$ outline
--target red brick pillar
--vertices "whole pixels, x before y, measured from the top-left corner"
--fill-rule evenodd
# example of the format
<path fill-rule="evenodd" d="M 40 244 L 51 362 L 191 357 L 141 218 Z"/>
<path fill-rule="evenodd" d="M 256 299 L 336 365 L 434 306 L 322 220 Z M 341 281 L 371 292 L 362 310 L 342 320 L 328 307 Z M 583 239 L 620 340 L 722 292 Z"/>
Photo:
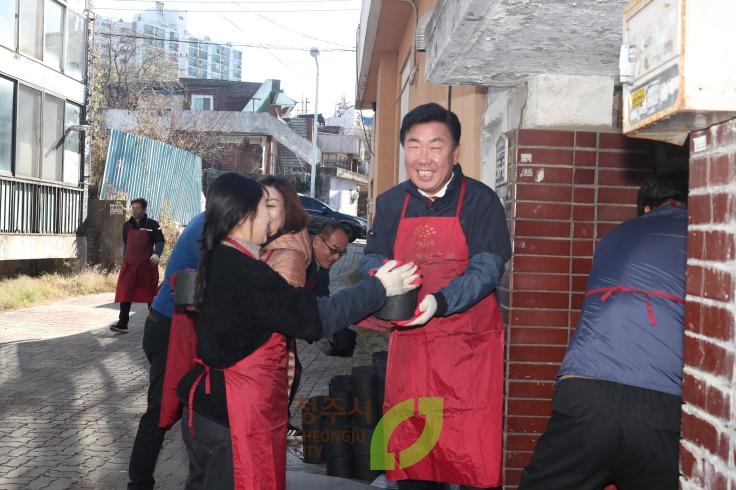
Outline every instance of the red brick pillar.
<path fill-rule="evenodd" d="M 508 327 L 506 364 L 505 453 L 505 488 L 516 488 L 522 469 L 529 461 L 539 435 L 544 429 L 551 411 L 551 398 L 556 374 L 578 317 L 585 291 L 595 243 L 613 226 L 635 215 L 637 190 L 643 179 L 650 175 L 653 168 L 653 143 L 625 138 L 621 134 L 563 131 L 518 130 L 510 136 L 509 184 L 499 189 L 509 217 L 513 243 L 513 256 L 499 292 Z"/>
<path fill-rule="evenodd" d="M 680 454 L 681 486 L 683 490 L 736 488 L 736 368 L 735 297 L 736 291 L 736 120 L 691 135 L 689 218 L 685 354 L 683 385 L 682 441 Z"/>

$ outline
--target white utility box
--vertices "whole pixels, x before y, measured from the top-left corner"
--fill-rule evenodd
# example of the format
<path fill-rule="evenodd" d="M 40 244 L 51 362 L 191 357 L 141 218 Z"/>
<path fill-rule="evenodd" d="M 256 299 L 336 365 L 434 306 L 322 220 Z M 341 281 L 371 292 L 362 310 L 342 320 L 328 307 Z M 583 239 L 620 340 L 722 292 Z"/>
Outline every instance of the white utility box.
<path fill-rule="evenodd" d="M 736 4 L 736 0 L 633 0 L 624 8 L 623 41 L 620 65 L 623 88 L 623 132 L 629 136 L 683 144 L 689 132 L 704 129 L 714 124 L 736 117 Z"/>

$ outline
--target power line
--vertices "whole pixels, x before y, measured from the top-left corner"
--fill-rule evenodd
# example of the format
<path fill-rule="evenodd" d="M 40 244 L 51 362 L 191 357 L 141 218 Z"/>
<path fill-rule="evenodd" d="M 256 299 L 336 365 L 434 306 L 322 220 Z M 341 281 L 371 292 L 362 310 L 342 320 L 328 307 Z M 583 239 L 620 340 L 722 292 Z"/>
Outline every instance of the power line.
<path fill-rule="evenodd" d="M 269 22 L 288 31 L 302 36 L 303 37 L 325 43 L 330 44 L 344 48 L 346 48 L 346 46 L 336 43 L 320 39 L 296 30 L 292 29 L 277 22 L 269 18 L 264 16 L 257 13 L 256 15 Z M 240 3 L 234 0 L 229 0 L 234 4 L 238 5 Z M 245 11 L 254 12 L 247 9 L 241 6 Z M 355 10 L 360 10 L 358 9 L 352 9 Z"/>
<path fill-rule="evenodd" d="M 278 62 L 294 74 L 294 75 L 299 76 L 299 74 L 294 71 L 293 68 L 288 65 L 275 55 L 271 50 L 267 48 L 262 48 Z M 234 27 L 242 32 L 245 32 L 241 27 L 236 24 L 230 19 L 220 13 L 220 16 L 234 26 Z"/>
<path fill-rule="evenodd" d="M 125 34 L 97 31 L 95 34 L 110 37 L 115 37 L 135 39 L 141 39 L 155 41 L 176 42 L 181 43 L 223 46 L 238 47 L 246 47 L 264 49 L 303 51 L 309 51 L 311 48 L 291 46 L 245 43 L 216 42 L 191 39 L 193 40 L 175 39 L 170 39 L 165 37 L 161 37 Z M 356 48 L 320 48 L 320 51 L 331 52 L 354 52 Z"/>
<path fill-rule="evenodd" d="M 344 8 L 316 9 L 310 9 L 268 10 L 220 10 L 220 12 L 229 13 L 246 13 L 258 15 L 260 13 L 323 13 L 346 12 L 357 12 L 361 9 L 353 8 Z M 154 10 L 157 12 L 179 12 L 202 13 L 212 13 L 211 9 L 200 10 L 178 9 L 171 9 L 165 8 Z M 116 11 L 136 11 L 140 12 L 141 8 L 123 7 L 94 7 L 93 10 Z"/>
<path fill-rule="evenodd" d="M 189 4 L 187 3 L 196 4 L 227 4 L 231 3 L 231 0 L 207 0 L 203 2 L 202 0 L 166 0 L 166 3 Z M 351 0 L 279 0 L 280 5 L 281 4 L 287 3 L 300 4 L 316 3 L 321 4 L 329 2 L 348 2 Z M 275 0 L 240 0 L 239 3 L 252 4 L 273 4 Z M 116 2 L 156 3 L 161 0 L 116 0 Z"/>

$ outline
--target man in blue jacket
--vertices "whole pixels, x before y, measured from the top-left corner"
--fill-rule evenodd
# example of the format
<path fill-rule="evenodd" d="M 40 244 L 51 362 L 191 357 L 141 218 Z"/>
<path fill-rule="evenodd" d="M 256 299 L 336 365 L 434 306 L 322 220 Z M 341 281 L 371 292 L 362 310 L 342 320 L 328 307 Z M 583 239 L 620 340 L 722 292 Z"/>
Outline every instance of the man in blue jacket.
<path fill-rule="evenodd" d="M 174 310 L 174 300 L 170 282 L 172 276 L 179 271 L 196 268 L 201 255 L 201 249 L 198 240 L 202 234 L 204 223 L 204 213 L 201 213 L 190 221 L 174 246 L 165 271 L 165 276 L 159 291 L 153 300 L 150 313 L 145 322 L 143 341 L 143 349 L 150 364 L 147 409 L 141 418 L 130 458 L 128 489 L 146 490 L 154 488 L 154 471 L 167 429 L 158 427 L 170 329 Z"/>
<path fill-rule="evenodd" d="M 544 434 L 540 438 L 531 462 L 523 471 L 520 489 L 595 489 L 613 483 L 624 489 L 669 490 L 678 487 L 678 457 L 683 356 L 683 343 L 687 230 L 687 175 L 679 172 L 655 176 L 645 181 L 639 192 L 638 209 L 640 216 L 617 226 L 602 239 L 596 250 L 580 320 L 563 361 L 553 402 L 553 413 Z"/>

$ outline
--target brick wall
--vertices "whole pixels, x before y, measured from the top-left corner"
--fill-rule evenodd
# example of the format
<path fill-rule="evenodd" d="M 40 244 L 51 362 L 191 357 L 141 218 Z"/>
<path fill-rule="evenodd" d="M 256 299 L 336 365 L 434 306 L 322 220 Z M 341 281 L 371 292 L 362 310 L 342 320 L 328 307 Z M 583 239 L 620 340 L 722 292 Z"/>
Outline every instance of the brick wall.
<path fill-rule="evenodd" d="M 685 349 L 684 356 L 682 438 L 680 455 L 681 489 L 736 489 L 736 407 L 735 368 L 736 346 L 734 298 L 736 294 L 736 121 L 731 121 L 691 135 L 688 259 Z"/>
<path fill-rule="evenodd" d="M 653 143 L 625 138 L 621 134 L 565 131 L 518 130 L 510 136 L 509 183 L 499 189 L 509 217 L 513 243 L 513 255 L 499 293 L 508 328 L 506 363 L 505 458 L 505 488 L 516 488 L 521 470 L 529 461 L 539 435 L 544 429 L 550 413 L 554 378 L 579 315 L 596 242 L 611 228 L 636 214 L 636 196 L 639 185 L 653 170 Z"/>

